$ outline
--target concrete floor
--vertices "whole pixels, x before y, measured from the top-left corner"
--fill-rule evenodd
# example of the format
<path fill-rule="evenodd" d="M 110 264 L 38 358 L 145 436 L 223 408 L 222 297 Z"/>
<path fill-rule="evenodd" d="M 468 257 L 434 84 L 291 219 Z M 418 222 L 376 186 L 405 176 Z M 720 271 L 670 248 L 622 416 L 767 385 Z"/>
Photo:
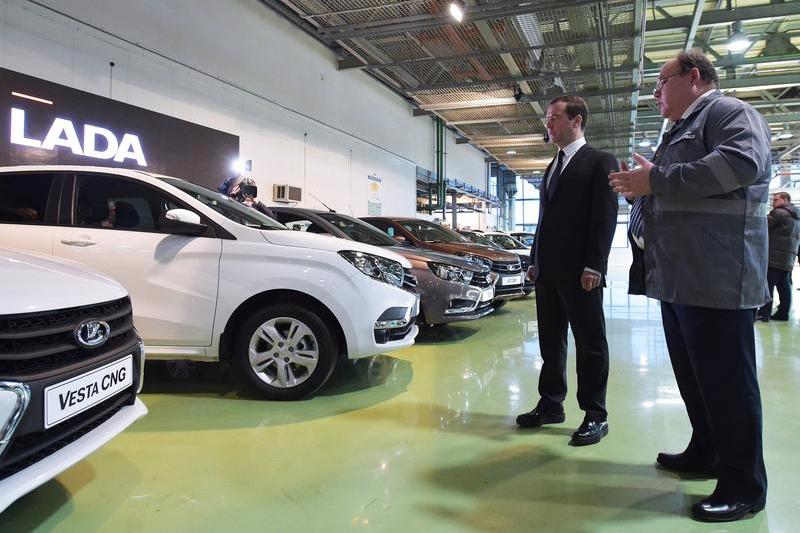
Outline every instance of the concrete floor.
<path fill-rule="evenodd" d="M 757 324 L 758 357 L 765 414 L 765 446 L 770 485 L 767 509 L 749 520 L 717 526 L 695 523 L 687 517 L 689 505 L 712 490 L 715 482 L 683 480 L 653 467 L 657 451 L 682 451 L 690 430 L 666 354 L 657 302 L 625 295 L 625 284 L 614 282 L 605 297 L 612 360 L 609 390 L 610 435 L 598 445 L 577 448 L 566 445 L 582 417 L 574 397 L 574 357 L 570 357 L 571 388 L 566 423 L 537 430 L 516 430 L 515 414 L 530 409 L 537 399 L 538 347 L 533 299 L 515 301 L 486 319 L 425 332 L 413 348 L 337 370 L 333 383 L 312 400 L 293 403 L 270 403 L 243 397 L 211 366 L 189 383 L 169 378 L 161 365 L 148 365 L 144 398 L 150 415 L 101 450 L 15 504 L 0 517 L 0 531 L 118 532 L 127 531 L 211 532 L 270 531 L 557 531 L 561 532 L 796 531 L 798 460 L 800 381 L 800 304 L 796 305 L 790 323 Z"/>

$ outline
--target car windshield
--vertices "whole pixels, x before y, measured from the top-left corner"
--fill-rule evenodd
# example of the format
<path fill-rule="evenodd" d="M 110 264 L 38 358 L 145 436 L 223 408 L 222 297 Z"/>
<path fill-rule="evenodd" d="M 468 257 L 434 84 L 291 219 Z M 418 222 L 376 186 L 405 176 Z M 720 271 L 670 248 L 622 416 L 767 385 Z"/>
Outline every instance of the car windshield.
<path fill-rule="evenodd" d="M 504 249 L 507 250 L 523 248 L 524 245 L 511 237 L 505 235 L 497 234 L 493 234 L 488 236 L 492 241 Z"/>
<path fill-rule="evenodd" d="M 532 246 L 535 240 L 535 237 L 531 234 L 514 234 L 516 235 L 512 235 L 526 246 Z"/>
<path fill-rule="evenodd" d="M 423 221 L 407 221 L 401 222 L 402 226 L 417 238 L 424 242 L 432 243 L 443 242 L 469 242 L 466 238 L 443 227 L 431 222 Z"/>
<path fill-rule="evenodd" d="M 462 234 L 466 237 L 472 242 L 484 245 L 493 247 L 494 248 L 499 247 L 494 243 L 486 236 L 478 233 L 470 232 Z"/>
<path fill-rule="evenodd" d="M 390 237 L 386 234 L 373 226 L 352 217 L 334 213 L 319 213 L 319 216 L 334 225 L 354 241 L 377 246 L 399 246 L 398 242 Z"/>
<path fill-rule="evenodd" d="M 161 180 L 183 191 L 225 217 L 237 223 L 250 228 L 266 230 L 286 230 L 287 228 L 275 220 L 224 195 L 206 188 L 181 179 L 158 176 Z"/>

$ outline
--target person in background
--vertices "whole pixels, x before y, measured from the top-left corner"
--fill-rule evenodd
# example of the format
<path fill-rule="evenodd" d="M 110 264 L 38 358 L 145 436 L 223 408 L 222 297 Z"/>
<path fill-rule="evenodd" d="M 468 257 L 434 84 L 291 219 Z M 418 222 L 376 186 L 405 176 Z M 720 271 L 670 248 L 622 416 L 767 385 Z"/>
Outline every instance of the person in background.
<path fill-rule="evenodd" d="M 635 153 L 638 169 L 610 174 L 609 181 L 614 190 L 628 198 L 645 197 L 642 212 L 647 296 L 661 301 L 662 319 L 670 359 L 693 432 L 683 453 L 659 453 L 656 460 L 662 469 L 718 478 L 713 493 L 690 507 L 696 520 L 714 522 L 737 520 L 764 508 L 767 494 L 767 476 L 763 457 L 761 400 L 757 375 L 754 324 L 756 310 L 767 301 L 767 203 L 771 169 L 771 131 L 765 119 L 749 104 L 718 91 L 719 78 L 713 65 L 701 51 L 682 52 L 662 66 L 653 94 L 662 116 L 676 123 L 663 137 L 652 162 Z"/>
<path fill-rule="evenodd" d="M 239 175 L 227 178 L 219 187 L 219 192 L 226 195 L 248 207 L 252 208 L 271 218 L 275 218 L 274 214 L 271 209 L 262 202 L 257 199 L 257 187 L 253 179 Z"/>
<path fill-rule="evenodd" d="M 768 216 L 769 248 L 769 266 L 767 272 L 768 289 L 771 298 L 776 287 L 780 302 L 775 314 L 771 314 L 773 301 L 768 302 L 759 310 L 757 320 L 768 323 L 770 319 L 778 321 L 788 321 L 791 303 L 791 276 L 796 254 L 800 240 L 800 210 L 791 203 L 791 196 L 785 192 L 780 192 L 773 195 L 773 208 Z"/>

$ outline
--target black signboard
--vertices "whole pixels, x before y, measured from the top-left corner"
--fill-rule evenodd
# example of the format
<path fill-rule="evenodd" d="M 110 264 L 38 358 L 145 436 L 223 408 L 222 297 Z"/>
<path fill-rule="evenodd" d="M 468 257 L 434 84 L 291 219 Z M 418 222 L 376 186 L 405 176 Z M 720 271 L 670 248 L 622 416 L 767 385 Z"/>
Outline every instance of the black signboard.
<path fill-rule="evenodd" d="M 53 164 L 120 167 L 155 172 L 182 178 L 213 189 L 231 172 L 231 165 L 239 156 L 239 137 L 217 130 L 23 74 L 0 68 L 0 141 L 0 165 L 32 165 Z"/>

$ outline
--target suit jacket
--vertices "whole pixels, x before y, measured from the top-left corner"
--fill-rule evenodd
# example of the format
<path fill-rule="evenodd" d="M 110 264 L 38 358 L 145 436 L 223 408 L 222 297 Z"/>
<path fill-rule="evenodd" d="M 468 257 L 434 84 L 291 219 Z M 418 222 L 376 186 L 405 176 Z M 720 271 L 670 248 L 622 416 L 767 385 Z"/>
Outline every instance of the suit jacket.
<path fill-rule="evenodd" d="M 604 283 L 610 249 L 617 222 L 618 202 L 617 196 L 609 186 L 608 174 L 619 169 L 618 162 L 612 154 L 596 150 L 587 144 L 581 147 L 565 167 L 550 191 L 540 190 L 540 209 L 536 245 L 530 256 L 537 266 L 537 281 L 574 283 L 580 288 L 580 276 L 586 267 L 602 273 Z M 555 160 L 548 165 L 547 176 Z"/>

